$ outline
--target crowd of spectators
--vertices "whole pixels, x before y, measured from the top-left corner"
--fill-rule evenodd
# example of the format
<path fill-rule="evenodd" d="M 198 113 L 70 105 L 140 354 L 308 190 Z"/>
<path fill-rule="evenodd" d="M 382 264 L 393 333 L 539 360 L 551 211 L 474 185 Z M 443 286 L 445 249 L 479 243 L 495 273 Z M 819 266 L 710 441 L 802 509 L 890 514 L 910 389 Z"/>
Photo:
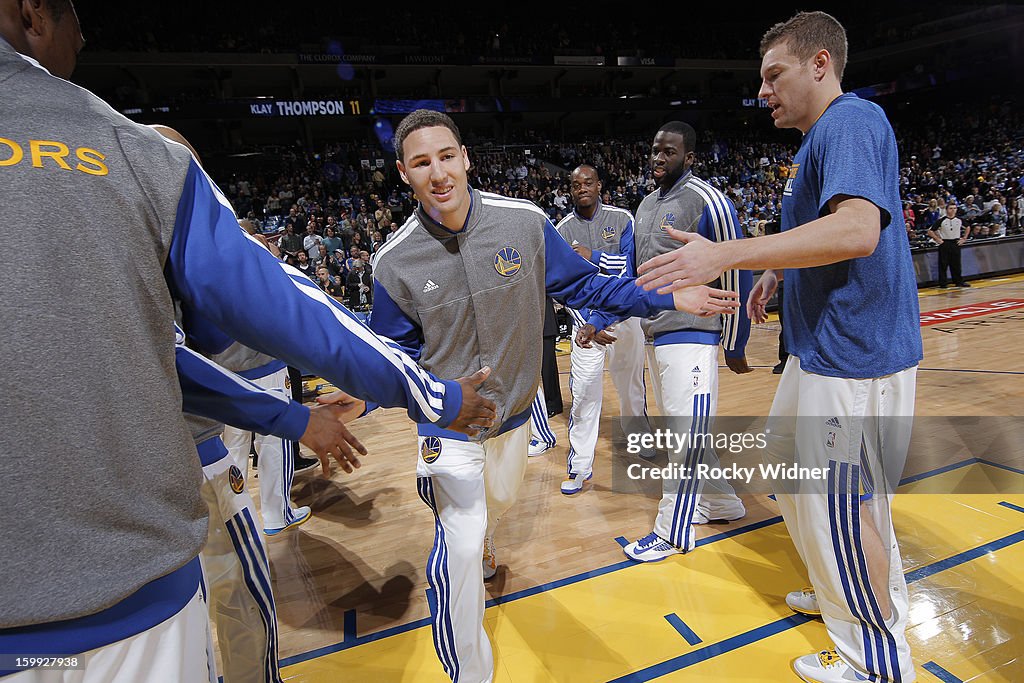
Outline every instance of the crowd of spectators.
<path fill-rule="evenodd" d="M 992 238 L 1020 233 L 1024 227 L 1024 197 L 1021 192 L 1024 176 L 1024 117 L 1009 104 L 961 105 L 915 120 L 912 126 L 902 126 L 898 130 L 901 146 L 901 195 L 906 200 L 904 213 L 908 227 L 908 236 L 913 246 L 928 246 L 931 242 L 924 233 L 944 215 L 946 202 L 957 203 L 959 216 L 971 229 L 972 239 Z"/>
<path fill-rule="evenodd" d="M 328 292 L 356 310 L 367 310 L 372 304 L 372 257 L 413 211 L 416 202 L 381 152 L 368 144 L 333 143 L 314 153 L 295 148 L 267 150 L 278 170 L 231 177 L 224 188 L 241 215 L 249 217 L 264 234 L 278 239 L 284 257 Z M 996 238 L 1024 232 L 1024 153 L 1021 146 L 1024 117 L 997 105 L 987 110 L 953 111 L 927 118 L 901 136 L 901 187 L 908 238 L 912 249 L 930 246 L 926 231 L 943 216 L 948 201 L 958 205 L 958 214 L 972 229 L 971 240 Z M 605 203 L 635 211 L 643 197 L 656 188 L 649 166 L 649 140 L 636 140 L 518 145 L 471 144 L 469 182 L 475 188 L 536 202 L 556 222 L 572 211 L 567 172 L 582 162 L 599 168 Z M 776 231 L 787 170 L 796 151 L 795 144 L 760 141 L 753 137 L 726 137 L 707 132 L 700 139 L 693 172 L 725 192 L 735 204 L 741 228 L 748 237 Z"/>
<path fill-rule="evenodd" d="M 332 143 L 316 154 L 304 154 L 299 149 L 273 150 L 277 172 L 257 173 L 250 177 L 234 174 L 224 188 L 239 214 L 249 219 L 260 233 L 277 242 L 282 258 L 316 282 L 331 295 L 341 299 L 353 310 L 364 311 L 372 306 L 371 257 L 409 214 L 413 206 L 411 196 L 396 185 L 387 183 L 384 170 L 374 164 L 365 169 L 357 157 L 372 154 L 365 146 Z"/>

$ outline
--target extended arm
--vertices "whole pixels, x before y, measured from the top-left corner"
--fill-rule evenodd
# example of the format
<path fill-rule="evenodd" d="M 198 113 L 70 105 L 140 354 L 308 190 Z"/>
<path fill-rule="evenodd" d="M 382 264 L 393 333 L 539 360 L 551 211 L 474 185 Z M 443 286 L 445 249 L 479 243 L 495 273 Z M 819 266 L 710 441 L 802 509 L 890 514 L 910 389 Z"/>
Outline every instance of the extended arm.
<path fill-rule="evenodd" d="M 330 476 L 329 457 L 333 456 L 347 473 L 361 464 L 353 450 L 365 455 L 367 450 L 344 425 L 354 411 L 345 406 L 325 406 L 311 410 L 278 392 L 267 390 L 223 368 L 185 346 L 183 332 L 176 328 L 176 364 L 183 397 L 183 410 L 247 430 L 278 436 L 287 440 L 298 440 L 311 448 L 321 460 L 324 476 Z"/>
<path fill-rule="evenodd" d="M 449 426 L 459 416 L 464 396 L 459 382 L 441 380 L 418 367 L 413 360 L 376 335 L 344 308 L 293 268 L 283 264 L 239 229 L 229 203 L 194 160 L 190 165 L 178 207 L 166 272 L 173 291 L 183 304 L 200 313 L 235 340 L 302 369 L 318 373 L 357 398 L 389 406 L 404 406 L 414 421 Z"/>
<path fill-rule="evenodd" d="M 715 280 L 727 269 L 773 269 L 821 266 L 870 255 L 877 245 L 881 227 L 881 212 L 875 204 L 863 198 L 838 195 L 829 201 L 829 214 L 781 233 L 736 241 L 714 243 L 694 233 L 683 233 L 670 228 L 667 233 L 685 246 L 668 253 L 660 255 L 640 265 L 638 282 L 647 290 L 655 289 L 663 293 Z"/>

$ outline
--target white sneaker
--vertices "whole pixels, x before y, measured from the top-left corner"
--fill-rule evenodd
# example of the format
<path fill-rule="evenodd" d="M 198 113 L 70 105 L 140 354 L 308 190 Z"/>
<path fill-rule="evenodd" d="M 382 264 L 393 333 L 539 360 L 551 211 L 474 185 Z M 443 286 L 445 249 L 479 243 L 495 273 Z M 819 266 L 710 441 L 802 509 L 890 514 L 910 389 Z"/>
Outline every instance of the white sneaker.
<path fill-rule="evenodd" d="M 531 438 L 529 445 L 528 452 L 529 457 L 533 457 L 541 455 L 548 450 L 554 447 L 556 444 L 550 444 L 546 442 Z"/>
<path fill-rule="evenodd" d="M 740 499 L 734 496 L 702 496 L 696 508 L 690 524 L 705 524 L 711 521 L 735 521 L 743 518 L 746 514 L 745 507 Z"/>
<path fill-rule="evenodd" d="M 788 593 L 785 599 L 787 605 L 795 612 L 809 616 L 820 616 L 821 613 L 813 586 L 802 590 Z"/>
<path fill-rule="evenodd" d="M 567 495 L 573 495 L 581 492 L 585 481 L 589 480 L 592 476 L 592 472 L 585 475 L 581 474 L 572 475 L 562 482 L 560 488 L 562 494 Z"/>
<path fill-rule="evenodd" d="M 808 683 L 847 683 L 869 680 L 867 676 L 862 675 L 842 659 L 834 648 L 803 656 L 793 660 L 792 667 L 796 674 L 804 681 Z"/>
<path fill-rule="evenodd" d="M 484 545 L 482 561 L 484 579 L 487 580 L 495 576 L 497 567 L 496 560 L 496 555 L 493 538 L 494 537 L 487 535 L 484 540 Z"/>
<path fill-rule="evenodd" d="M 654 532 L 624 547 L 623 551 L 629 558 L 639 562 L 654 562 L 664 559 L 672 555 L 683 553 L 680 549 L 661 538 Z"/>
<path fill-rule="evenodd" d="M 302 506 L 293 510 L 294 521 L 282 527 L 276 528 L 265 528 L 263 533 L 267 536 L 274 536 L 292 528 L 302 525 L 311 518 L 311 510 L 309 506 Z"/>

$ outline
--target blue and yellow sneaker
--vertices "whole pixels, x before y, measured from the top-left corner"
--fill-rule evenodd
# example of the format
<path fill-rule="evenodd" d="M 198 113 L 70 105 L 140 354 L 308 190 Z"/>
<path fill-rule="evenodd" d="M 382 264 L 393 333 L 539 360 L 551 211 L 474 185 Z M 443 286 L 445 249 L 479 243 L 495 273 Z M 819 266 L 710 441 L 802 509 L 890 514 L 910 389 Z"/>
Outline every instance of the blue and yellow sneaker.
<path fill-rule="evenodd" d="M 495 576 L 497 567 L 496 558 L 496 553 L 493 536 L 487 535 L 484 540 L 484 546 L 482 559 L 483 577 L 486 581 Z"/>
<path fill-rule="evenodd" d="M 850 683 L 870 680 L 867 676 L 861 674 L 843 660 L 835 649 L 829 649 L 797 658 L 792 663 L 793 670 L 802 680 L 808 683 Z"/>
<path fill-rule="evenodd" d="M 300 526 L 310 519 L 312 515 L 311 510 L 309 506 L 302 506 L 294 510 L 293 514 L 295 518 L 291 523 L 279 528 L 264 528 L 264 534 L 267 536 L 274 536 L 292 528 Z"/>
<path fill-rule="evenodd" d="M 798 591 L 794 591 L 787 594 L 785 600 L 787 605 L 795 612 L 808 616 L 817 617 L 821 616 L 821 611 L 813 587 L 809 587 Z"/>

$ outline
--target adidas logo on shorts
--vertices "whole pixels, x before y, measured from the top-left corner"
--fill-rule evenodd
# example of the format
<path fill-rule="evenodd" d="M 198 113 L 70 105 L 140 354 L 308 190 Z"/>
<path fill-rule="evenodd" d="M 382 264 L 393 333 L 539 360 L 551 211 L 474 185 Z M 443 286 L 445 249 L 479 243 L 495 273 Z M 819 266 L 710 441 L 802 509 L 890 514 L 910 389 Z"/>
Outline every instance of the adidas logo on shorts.
<path fill-rule="evenodd" d="M 422 291 L 425 293 L 437 290 L 439 286 L 431 280 L 428 280 L 424 286 Z"/>
<path fill-rule="evenodd" d="M 696 373 L 700 373 L 701 371 L 700 367 L 699 366 L 695 366 L 691 372 Z"/>
<path fill-rule="evenodd" d="M 827 426 L 839 429 L 843 428 L 837 417 L 831 417 L 826 423 Z"/>

